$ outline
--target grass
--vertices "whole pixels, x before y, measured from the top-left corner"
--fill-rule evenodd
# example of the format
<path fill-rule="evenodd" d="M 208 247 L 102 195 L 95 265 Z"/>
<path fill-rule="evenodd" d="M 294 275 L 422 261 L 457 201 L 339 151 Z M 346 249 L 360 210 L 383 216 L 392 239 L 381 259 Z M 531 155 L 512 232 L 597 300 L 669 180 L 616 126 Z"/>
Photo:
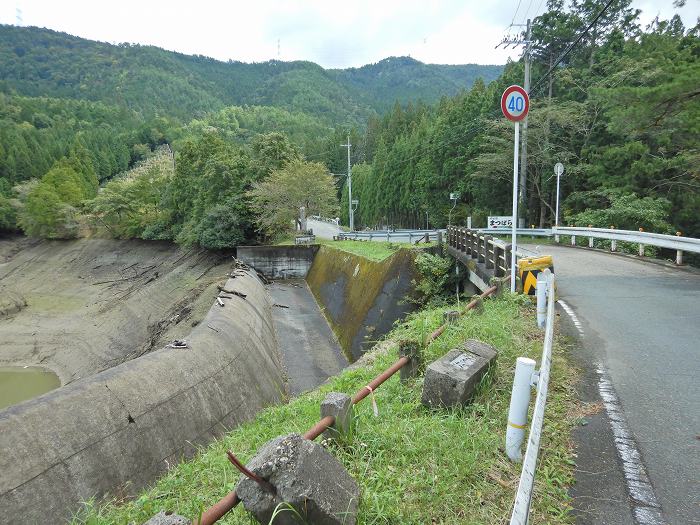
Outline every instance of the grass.
<path fill-rule="evenodd" d="M 318 238 L 314 241 L 318 244 L 322 244 L 375 261 L 381 261 L 389 257 L 401 248 L 418 249 L 435 245 L 435 243 L 423 243 L 416 245 L 408 243 L 383 242 L 367 241 L 355 241 L 351 240 L 337 241 Z M 276 241 L 275 245 L 289 245 L 294 244 L 294 236 L 288 235 Z"/>
<path fill-rule="evenodd" d="M 326 444 L 362 487 L 358 524 L 494 524 L 507 522 L 519 478 L 520 466 L 509 463 L 503 451 L 506 420 L 515 358 L 524 355 L 539 359 L 542 347 L 542 333 L 536 329 L 532 306 L 521 297 L 507 295 L 499 299 L 486 301 L 484 313 L 470 312 L 445 331 L 444 335 L 423 350 L 424 362 L 430 362 L 468 338 L 478 338 L 499 348 L 498 364 L 471 404 L 463 409 L 430 411 L 420 404 L 422 378 L 401 385 L 397 374 L 375 391 L 380 417 L 374 417 L 369 399 L 355 407 L 355 429 L 352 442 L 344 446 Z M 396 341 L 407 338 L 419 339 L 441 324 L 444 307 L 420 311 L 401 324 L 367 358 L 363 366 L 343 372 L 321 388 L 292 400 L 289 404 L 267 408 L 257 418 L 204 449 L 192 460 L 179 464 L 136 499 L 122 503 L 112 502 L 102 506 L 89 505 L 73 524 L 113 524 L 142 523 L 162 509 L 193 518 L 235 487 L 239 476 L 224 456 L 227 448 L 247 462 L 260 446 L 277 435 L 305 431 L 319 419 L 319 404 L 328 391 L 353 393 L 396 360 Z M 567 488 L 573 481 L 573 454 L 569 435 L 577 419 L 573 385 L 577 374 L 567 362 L 565 342 L 556 340 L 549 395 L 532 505 L 531 523 L 573 524 Z M 251 524 L 252 520 L 240 506 L 219 522 L 223 524 Z"/>

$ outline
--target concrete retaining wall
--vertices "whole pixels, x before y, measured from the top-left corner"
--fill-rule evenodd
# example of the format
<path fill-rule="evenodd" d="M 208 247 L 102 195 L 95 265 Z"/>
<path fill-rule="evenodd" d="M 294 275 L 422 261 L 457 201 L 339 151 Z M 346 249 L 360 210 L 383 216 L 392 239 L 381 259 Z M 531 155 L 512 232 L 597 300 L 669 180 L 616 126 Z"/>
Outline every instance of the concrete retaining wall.
<path fill-rule="evenodd" d="M 322 245 L 307 276 L 307 282 L 333 329 L 347 356 L 353 360 L 357 359 L 379 339 L 393 328 L 394 323 L 416 307 L 405 299 L 413 290 L 412 280 L 418 278 L 414 263 L 415 252 L 410 250 L 400 250 L 390 257 L 378 262 Z"/>
<path fill-rule="evenodd" d="M 319 246 L 315 245 L 303 246 L 281 246 L 238 246 L 237 251 L 237 259 L 254 268 L 266 277 L 273 279 L 298 278 L 305 278 L 313 262 Z"/>
<path fill-rule="evenodd" d="M 190 334 L 190 349 L 162 349 L 0 412 L 0 521 L 7 519 L 15 523 L 58 523 L 79 508 L 79 503 L 95 496 L 132 494 L 164 472 L 168 466 L 195 453 L 195 446 L 205 444 L 225 431 L 251 418 L 263 407 L 280 401 L 284 390 L 282 369 L 275 339 L 268 296 L 256 276 L 247 274 L 228 281 L 225 287 L 247 293 L 247 298 L 224 299 L 226 307 L 213 306 L 208 315 Z"/>

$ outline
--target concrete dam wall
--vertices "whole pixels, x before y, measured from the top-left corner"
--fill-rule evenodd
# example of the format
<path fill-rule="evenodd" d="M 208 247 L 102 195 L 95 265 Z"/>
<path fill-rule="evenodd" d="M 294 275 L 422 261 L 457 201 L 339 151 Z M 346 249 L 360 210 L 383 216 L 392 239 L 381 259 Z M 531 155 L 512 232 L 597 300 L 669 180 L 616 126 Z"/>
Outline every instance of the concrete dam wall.
<path fill-rule="evenodd" d="M 402 249 L 383 261 L 374 261 L 326 246 L 321 246 L 306 278 L 309 286 L 332 327 L 344 351 L 354 360 L 358 358 L 373 345 L 375 341 L 390 331 L 396 321 L 415 309 L 415 305 L 405 300 L 413 290 L 412 281 L 418 277 L 414 262 L 414 252 Z"/>
<path fill-rule="evenodd" d="M 130 495 L 166 471 L 169 465 L 193 454 L 196 446 L 207 443 L 215 437 L 249 419 L 265 406 L 282 401 L 284 392 L 283 373 L 275 339 L 269 296 L 253 272 L 240 272 L 226 282 L 226 288 L 246 294 L 245 299 L 234 295 L 225 300 L 225 307 L 214 306 L 189 335 L 187 349 L 163 348 L 116 366 L 0 412 L 0 514 L 15 523 L 59 523 L 78 509 L 81 502 L 106 494 Z"/>

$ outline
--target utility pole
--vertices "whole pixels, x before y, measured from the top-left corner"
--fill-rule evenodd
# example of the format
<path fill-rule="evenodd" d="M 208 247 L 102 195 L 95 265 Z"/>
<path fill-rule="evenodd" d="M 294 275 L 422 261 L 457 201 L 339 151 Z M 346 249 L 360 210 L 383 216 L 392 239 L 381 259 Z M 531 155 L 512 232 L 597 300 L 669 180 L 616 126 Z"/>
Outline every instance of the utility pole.
<path fill-rule="evenodd" d="M 348 189 L 349 223 L 350 231 L 354 231 L 354 214 L 352 200 L 352 180 L 351 169 L 350 150 L 351 146 L 349 134 L 347 136 L 347 144 L 342 144 L 341 147 L 347 147 L 347 175 Z"/>
<path fill-rule="evenodd" d="M 526 46 L 523 53 L 524 65 L 524 89 L 529 95 L 530 87 L 531 36 L 531 19 L 527 19 L 527 24 L 511 24 L 511 27 L 525 27 L 525 39 L 523 40 L 521 36 L 513 37 L 509 35 L 505 36 L 499 44 L 494 47 L 499 48 L 502 44 L 506 49 L 511 45 L 515 47 L 523 45 Z M 519 215 L 523 215 L 526 210 L 527 182 L 527 139 L 528 117 L 526 116 L 522 123 L 523 124 L 520 155 L 521 159 L 520 165 L 519 188 Z M 525 228 L 525 217 L 519 217 L 518 222 L 520 223 L 517 227 Z"/>
<path fill-rule="evenodd" d="M 519 208 L 521 211 L 522 219 L 521 229 L 528 226 L 524 223 L 526 219 L 527 203 L 527 143 L 528 121 L 528 115 L 523 121 L 521 151 L 520 174 L 520 198 L 521 202 Z M 528 18 L 526 26 L 526 35 L 524 55 L 524 89 L 529 95 L 530 87 L 531 35 L 531 20 Z"/>

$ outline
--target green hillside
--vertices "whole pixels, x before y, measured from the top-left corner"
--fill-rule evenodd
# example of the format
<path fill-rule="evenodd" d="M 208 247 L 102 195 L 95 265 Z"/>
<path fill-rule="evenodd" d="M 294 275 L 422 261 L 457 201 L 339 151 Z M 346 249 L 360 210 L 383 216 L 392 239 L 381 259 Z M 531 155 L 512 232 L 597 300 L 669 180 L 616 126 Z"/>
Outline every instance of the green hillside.
<path fill-rule="evenodd" d="M 0 25 L 0 91 L 15 92 L 25 96 L 64 97 L 104 102 L 135 110 L 147 116 L 166 115 L 187 119 L 232 105 L 264 105 L 309 113 L 330 123 L 361 124 L 371 115 L 391 107 L 396 100 L 406 102 L 421 99 L 429 103 L 468 87 L 481 75 L 487 82 L 496 78 L 502 70 L 502 66 L 447 66 L 427 65 L 409 58 L 391 58 L 372 65 L 345 70 L 326 70 L 316 64 L 304 61 L 286 62 L 272 60 L 261 63 L 223 62 L 201 56 L 190 56 L 150 46 L 123 44 L 115 45 L 87 40 L 51 30 Z"/>

